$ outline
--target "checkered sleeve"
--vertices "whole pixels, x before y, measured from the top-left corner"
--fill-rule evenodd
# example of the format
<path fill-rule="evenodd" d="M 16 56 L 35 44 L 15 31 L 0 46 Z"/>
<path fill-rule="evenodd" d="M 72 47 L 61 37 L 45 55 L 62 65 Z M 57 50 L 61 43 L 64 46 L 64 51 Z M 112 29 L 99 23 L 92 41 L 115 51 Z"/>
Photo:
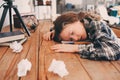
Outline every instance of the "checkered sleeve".
<path fill-rule="evenodd" d="M 92 43 L 87 45 L 79 45 L 79 53 L 82 58 L 85 58 L 95 60 L 116 60 L 120 59 L 120 44 L 118 44 L 116 36 L 112 31 L 106 24 L 99 22 L 92 22 L 91 25 L 92 29 L 91 27 L 91 32 L 89 33 L 89 37 L 92 41 Z M 93 31 L 95 32 L 92 32 Z"/>

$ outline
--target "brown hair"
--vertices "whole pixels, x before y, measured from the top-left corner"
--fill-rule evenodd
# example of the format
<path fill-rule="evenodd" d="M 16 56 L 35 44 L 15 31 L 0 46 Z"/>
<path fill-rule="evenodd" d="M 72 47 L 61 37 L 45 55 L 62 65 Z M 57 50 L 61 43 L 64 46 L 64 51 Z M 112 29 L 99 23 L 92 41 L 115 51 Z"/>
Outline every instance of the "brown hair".
<path fill-rule="evenodd" d="M 100 19 L 96 17 L 97 18 L 93 18 L 95 17 L 90 14 L 83 12 L 78 13 L 78 14 L 74 12 L 68 12 L 63 14 L 62 15 L 57 17 L 57 19 L 53 22 L 54 26 L 55 34 L 53 40 L 57 42 L 61 42 L 60 37 L 59 39 L 59 34 L 60 34 L 62 30 L 64 25 L 76 22 L 77 21 L 81 21 L 84 25 L 84 23 L 83 19 L 86 18 L 88 18 L 90 20 L 94 19 L 95 20 L 99 19 L 98 20 Z"/>
<path fill-rule="evenodd" d="M 85 18 L 89 18 L 93 20 L 98 20 L 98 22 L 101 18 L 99 17 L 101 16 L 92 12 L 88 12 L 84 11 L 86 12 L 79 12 L 78 15 L 80 20 L 84 19 Z"/>

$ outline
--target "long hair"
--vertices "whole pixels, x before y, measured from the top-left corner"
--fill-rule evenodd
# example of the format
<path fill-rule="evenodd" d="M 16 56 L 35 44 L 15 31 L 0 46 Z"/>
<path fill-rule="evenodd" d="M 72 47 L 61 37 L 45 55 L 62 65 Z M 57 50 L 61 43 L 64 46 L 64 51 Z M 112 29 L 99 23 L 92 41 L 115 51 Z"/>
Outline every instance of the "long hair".
<path fill-rule="evenodd" d="M 76 22 L 77 21 L 81 21 L 84 25 L 84 20 L 82 20 L 86 18 L 87 20 L 87 17 L 89 21 L 90 19 L 90 21 L 94 19 L 95 20 L 99 19 L 98 20 L 100 19 L 96 17 L 96 19 L 93 15 L 83 12 L 78 13 L 72 12 L 68 12 L 66 13 L 65 13 L 57 17 L 55 21 L 53 22 L 54 26 L 53 29 L 54 27 L 55 32 L 53 40 L 57 42 L 61 42 L 61 40 L 59 36 L 59 35 L 61 32 L 63 28 L 66 24 L 70 24 Z"/>

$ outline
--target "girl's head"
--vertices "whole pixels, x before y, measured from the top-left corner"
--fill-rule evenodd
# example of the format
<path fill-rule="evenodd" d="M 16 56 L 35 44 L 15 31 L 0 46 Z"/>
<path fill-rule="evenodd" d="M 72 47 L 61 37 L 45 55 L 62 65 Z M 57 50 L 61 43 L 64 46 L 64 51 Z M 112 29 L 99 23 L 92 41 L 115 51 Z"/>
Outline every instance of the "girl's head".
<path fill-rule="evenodd" d="M 69 24 L 79 21 L 78 15 L 76 13 L 70 12 L 69 13 L 65 13 L 58 17 L 57 18 L 53 23 L 54 25 L 55 34 L 53 40 L 59 42 L 61 41 L 60 34 L 67 24 Z"/>
<path fill-rule="evenodd" d="M 84 21 L 82 20 L 86 17 L 88 17 L 88 15 L 84 14 L 86 13 L 81 12 L 78 14 L 74 12 L 69 12 L 65 13 L 58 17 L 57 18 L 53 23 L 54 24 L 54 28 L 55 32 L 53 40 L 59 42 L 61 42 L 63 40 L 68 41 L 72 40 L 75 41 L 82 40 L 86 39 L 87 36 L 86 31 L 84 27 L 84 23 L 83 25 Z"/>

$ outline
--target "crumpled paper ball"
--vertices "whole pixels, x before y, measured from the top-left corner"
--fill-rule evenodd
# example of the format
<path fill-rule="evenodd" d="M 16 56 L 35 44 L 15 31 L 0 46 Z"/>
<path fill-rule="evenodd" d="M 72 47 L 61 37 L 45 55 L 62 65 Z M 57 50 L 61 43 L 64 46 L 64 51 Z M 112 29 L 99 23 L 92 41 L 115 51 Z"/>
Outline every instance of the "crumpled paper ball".
<path fill-rule="evenodd" d="M 68 72 L 64 63 L 65 62 L 58 60 L 60 61 L 58 61 L 54 59 L 53 59 L 51 64 L 50 65 L 48 69 L 49 72 L 52 72 L 59 75 L 59 76 L 63 78 L 65 76 L 69 74 L 69 72 Z"/>
<path fill-rule="evenodd" d="M 18 74 L 17 72 L 18 77 L 26 76 L 28 70 L 29 71 L 30 71 L 32 66 L 31 62 L 29 61 L 27 60 L 29 59 L 24 59 L 20 61 L 17 66 L 18 68 Z"/>
<path fill-rule="evenodd" d="M 23 48 L 23 46 L 21 44 L 16 41 L 15 41 L 11 43 L 10 44 L 10 48 L 13 49 L 13 53 L 14 52 L 18 53 L 16 52 L 21 52 Z"/>

